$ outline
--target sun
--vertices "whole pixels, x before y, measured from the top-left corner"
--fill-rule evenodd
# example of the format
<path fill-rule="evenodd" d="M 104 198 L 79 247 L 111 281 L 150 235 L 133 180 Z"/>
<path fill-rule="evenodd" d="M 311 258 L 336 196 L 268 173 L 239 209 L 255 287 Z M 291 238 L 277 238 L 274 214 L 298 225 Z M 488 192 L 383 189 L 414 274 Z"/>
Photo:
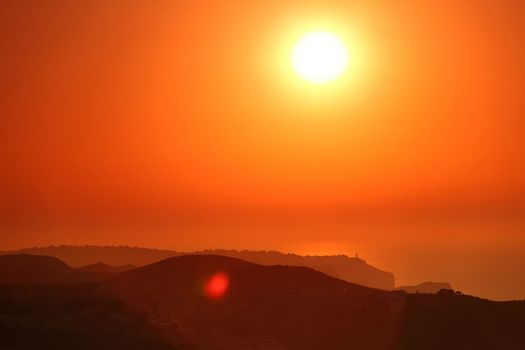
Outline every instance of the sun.
<path fill-rule="evenodd" d="M 341 38 L 331 32 L 319 30 L 307 33 L 300 38 L 292 49 L 291 56 L 291 63 L 293 68 L 300 78 L 306 81 L 317 84 L 325 84 L 339 79 L 344 73 L 349 66 L 350 56 L 346 45 Z"/>

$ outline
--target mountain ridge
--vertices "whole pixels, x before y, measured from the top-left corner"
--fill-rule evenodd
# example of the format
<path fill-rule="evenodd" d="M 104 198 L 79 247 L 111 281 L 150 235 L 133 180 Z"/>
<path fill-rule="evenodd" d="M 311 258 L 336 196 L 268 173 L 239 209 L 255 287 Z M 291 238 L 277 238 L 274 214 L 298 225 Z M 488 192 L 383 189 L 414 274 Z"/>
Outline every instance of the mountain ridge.
<path fill-rule="evenodd" d="M 110 270 L 83 268 L 73 268 L 58 258 L 50 256 L 23 254 L 5 254 L 0 256 L 0 281 L 5 284 L 22 284 L 43 285 L 64 284 L 81 283 L 99 281 L 113 276 L 117 274 L 116 269 L 110 266 L 107 266 Z"/>
<path fill-rule="evenodd" d="M 412 294 L 401 291 L 386 291 L 350 283 L 304 266 L 262 265 L 235 258 L 208 254 L 202 255 L 194 254 L 170 258 L 96 281 L 53 285 L 0 283 L 0 348 L 19 349 L 104 349 L 125 348 L 129 349 L 242 350 L 317 350 L 322 349 L 343 350 L 351 348 L 367 350 L 439 350 L 443 349 L 522 350 L 525 345 L 525 301 L 494 302 L 452 292 L 433 294 Z M 65 272 L 77 270 L 52 257 L 22 255 L 0 256 L 0 272 L 4 266 L 18 272 L 11 260 L 31 261 L 31 272 L 40 264 L 60 276 Z M 214 282 L 219 275 L 219 293 L 209 293 L 209 288 Z M 75 338 L 83 343 L 75 347 Z"/>
<path fill-rule="evenodd" d="M 191 252 L 180 252 L 169 250 L 122 246 L 53 246 L 28 248 L 10 252 L 4 252 L 0 254 L 11 253 L 19 253 L 54 256 L 64 261 L 71 266 L 80 267 L 97 263 L 103 263 L 113 266 L 132 265 L 141 266 L 153 263 L 171 257 L 192 254 L 221 255 L 239 258 L 243 260 L 250 261 L 265 265 L 277 265 L 306 266 L 322 272 L 333 277 L 342 279 L 346 281 L 380 289 L 391 290 L 395 288 L 395 277 L 393 273 L 384 271 L 368 264 L 365 260 L 344 255 L 318 256 L 302 256 L 297 254 L 272 251 L 226 250 L 224 249 L 206 250 Z"/>

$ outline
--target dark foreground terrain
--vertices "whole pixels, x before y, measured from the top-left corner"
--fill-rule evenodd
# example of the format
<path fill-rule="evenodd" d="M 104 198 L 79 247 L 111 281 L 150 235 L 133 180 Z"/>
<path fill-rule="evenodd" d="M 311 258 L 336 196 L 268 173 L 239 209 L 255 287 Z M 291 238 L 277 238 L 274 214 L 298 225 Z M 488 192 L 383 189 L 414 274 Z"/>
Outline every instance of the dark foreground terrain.
<path fill-rule="evenodd" d="M 373 289 L 339 280 L 305 267 L 277 266 L 264 266 L 228 257 L 208 255 L 193 255 L 172 258 L 123 273 L 114 274 L 102 280 L 98 274 L 94 281 L 56 284 L 32 284 L 27 275 L 24 284 L 3 282 L 0 286 L 0 349 L 195 349 L 200 350 L 273 349 L 373 349 L 525 349 L 525 302 L 494 302 L 444 291 L 437 294 L 411 294 Z M 227 276 L 229 283 L 223 295 L 213 297 L 205 292 L 210 278 L 218 273 Z M 0 271 L 9 276 L 8 258 L 4 258 Z M 57 265 L 42 257 L 42 262 L 52 267 Z M 17 256 L 17 269 L 24 265 Z M 39 274 L 52 274 L 43 267 Z M 33 266 L 37 257 L 27 258 Z"/>

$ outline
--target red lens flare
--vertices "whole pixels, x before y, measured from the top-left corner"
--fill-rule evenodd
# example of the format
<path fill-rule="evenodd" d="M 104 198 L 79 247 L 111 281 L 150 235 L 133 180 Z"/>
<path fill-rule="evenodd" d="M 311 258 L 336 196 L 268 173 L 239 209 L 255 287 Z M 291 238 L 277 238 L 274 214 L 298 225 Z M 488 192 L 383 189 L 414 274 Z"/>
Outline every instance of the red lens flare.
<path fill-rule="evenodd" d="M 210 278 L 207 281 L 205 285 L 205 293 L 207 297 L 214 299 L 218 299 L 223 297 L 227 291 L 229 286 L 229 277 L 224 272 L 220 272 L 215 274 Z"/>

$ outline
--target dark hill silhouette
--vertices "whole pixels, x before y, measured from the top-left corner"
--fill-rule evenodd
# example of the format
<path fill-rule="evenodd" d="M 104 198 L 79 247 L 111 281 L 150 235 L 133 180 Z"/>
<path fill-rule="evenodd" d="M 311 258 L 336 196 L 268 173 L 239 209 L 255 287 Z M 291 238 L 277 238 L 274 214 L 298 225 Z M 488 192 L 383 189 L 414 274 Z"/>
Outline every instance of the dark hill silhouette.
<path fill-rule="evenodd" d="M 115 267 L 104 263 L 99 262 L 99 263 L 83 266 L 76 269 L 78 271 L 90 272 L 101 273 L 119 273 L 124 272 L 135 269 L 138 266 L 132 265 L 124 265 Z"/>
<path fill-rule="evenodd" d="M 66 285 L 0 285 L 0 349 L 11 350 L 114 350 L 118 349 L 133 350 L 176 350 L 183 349 L 164 341 L 155 328 L 148 324 L 140 314 L 128 311 L 120 301 L 101 292 L 96 284 Z"/>
<path fill-rule="evenodd" d="M 136 308 L 145 312 L 153 323 L 170 330 L 178 339 L 199 349 L 279 349 L 302 350 L 327 349 L 363 349 L 367 350 L 392 349 L 521 349 L 525 344 L 525 302 L 495 303 L 471 297 L 451 294 L 433 295 L 421 295 L 385 291 L 364 287 L 333 278 L 310 268 L 286 266 L 264 266 L 221 256 L 192 255 L 172 258 L 122 274 L 107 282 L 111 290 Z M 221 300 L 210 299 L 202 292 L 205 281 L 218 271 L 230 276 L 230 288 Z"/>
<path fill-rule="evenodd" d="M 262 285 L 251 291 L 264 293 L 265 289 L 274 289 L 279 291 L 288 292 L 283 286 L 292 287 L 303 291 L 311 286 L 317 288 L 322 285 L 324 289 L 332 291 L 336 288 L 369 294 L 380 295 L 382 291 L 350 283 L 340 280 L 306 267 L 284 266 L 266 266 L 234 258 L 217 255 L 187 255 L 168 259 L 123 273 L 107 281 L 111 286 L 121 286 L 132 289 L 134 294 L 144 290 L 156 289 L 161 293 L 185 293 L 200 288 L 201 284 L 209 277 L 218 272 L 225 272 L 231 279 L 231 292 L 245 292 L 255 282 Z"/>
<path fill-rule="evenodd" d="M 336 278 L 374 288 L 389 290 L 394 289 L 394 277 L 392 273 L 380 270 L 368 264 L 364 260 L 343 255 L 329 256 L 302 256 L 294 254 L 286 254 L 274 251 L 264 251 L 208 250 L 189 253 L 184 253 L 173 251 L 120 246 L 52 246 L 48 247 L 23 249 L 16 253 L 47 255 L 57 257 L 72 266 L 78 267 L 101 262 L 114 266 L 129 264 L 140 266 L 156 262 L 171 257 L 191 254 L 208 255 L 220 255 L 233 257 L 264 265 L 279 265 L 302 266 L 310 267 Z"/>
<path fill-rule="evenodd" d="M 491 349 L 520 350 L 525 348 L 525 302 L 494 302 L 452 293 L 424 294 L 410 294 L 401 291 L 391 292 L 365 287 L 339 280 L 307 267 L 281 266 L 264 266 L 229 257 L 209 255 L 192 255 L 172 258 L 120 274 L 99 282 L 57 285 L 0 285 L 0 349 L 114 349 L 273 350 L 310 350 L 327 349 L 394 350 Z M 229 287 L 221 298 L 213 298 L 206 292 L 211 277 L 218 273 L 229 278 Z M 60 273 L 72 269 L 54 259 L 44 259 Z"/>
<path fill-rule="evenodd" d="M 302 256 L 294 254 L 285 254 L 274 251 L 257 251 L 213 250 L 200 251 L 195 254 L 209 254 L 233 257 L 253 262 L 264 265 L 277 265 L 306 266 L 322 272 L 330 276 L 354 283 L 374 288 L 389 290 L 394 289 L 394 275 L 388 272 L 382 271 L 366 263 L 363 259 L 350 257 L 343 255 L 321 256 Z"/>
<path fill-rule="evenodd" d="M 430 293 L 434 294 L 438 292 L 443 289 L 448 290 L 452 290 L 452 286 L 448 283 L 442 282 L 426 282 L 413 286 L 401 286 L 396 288 L 396 290 L 403 290 L 409 293 Z"/>
<path fill-rule="evenodd" d="M 350 345 L 360 349 L 388 349 L 398 338 L 399 311 L 404 307 L 398 293 L 390 293 L 350 283 L 331 277 L 307 267 L 281 266 L 264 266 L 229 257 L 209 255 L 189 255 L 169 259 L 121 274 L 105 283 L 115 294 L 122 296 L 127 303 L 147 313 L 158 324 L 177 331 L 178 337 L 200 349 L 258 349 L 266 346 L 270 349 L 348 349 Z M 207 280 L 217 272 L 225 273 L 230 278 L 230 287 L 221 300 L 209 299 L 203 291 Z"/>
<path fill-rule="evenodd" d="M 138 266 L 131 264 L 128 264 L 124 265 L 113 267 L 113 271 L 117 273 L 120 273 L 129 271 L 137 268 Z"/>
<path fill-rule="evenodd" d="M 163 250 L 122 246 L 71 246 L 62 245 L 58 246 L 37 247 L 8 252 L 4 252 L 4 254 L 24 254 L 52 256 L 62 260 L 72 267 L 80 267 L 101 262 L 113 266 L 132 265 L 141 266 L 149 264 L 171 257 L 180 255 L 180 253 L 168 250 Z"/>
<path fill-rule="evenodd" d="M 0 280 L 6 283 L 55 283 L 66 279 L 74 273 L 74 270 L 67 265 L 62 261 L 54 257 L 25 255 L 6 255 L 0 256 Z"/>
<path fill-rule="evenodd" d="M 114 276 L 117 272 L 97 271 L 87 269 L 76 269 L 69 266 L 62 261 L 54 257 L 21 254 L 15 255 L 0 255 L 0 282 L 11 284 L 54 284 L 73 283 L 97 281 Z"/>

